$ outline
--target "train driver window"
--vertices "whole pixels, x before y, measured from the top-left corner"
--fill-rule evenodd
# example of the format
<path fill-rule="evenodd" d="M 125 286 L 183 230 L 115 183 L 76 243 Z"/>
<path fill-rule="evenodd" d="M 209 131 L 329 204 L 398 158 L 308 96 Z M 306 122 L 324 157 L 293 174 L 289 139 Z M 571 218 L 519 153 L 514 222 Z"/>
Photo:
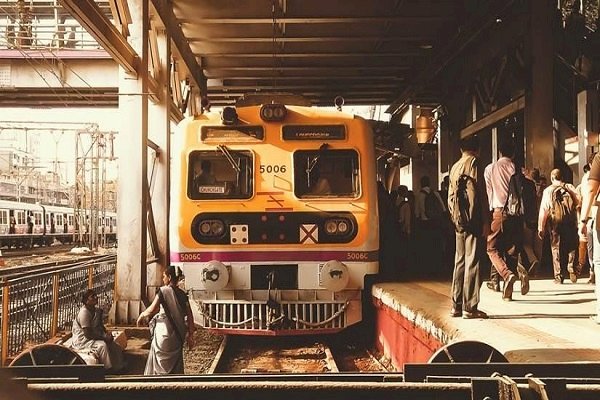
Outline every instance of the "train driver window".
<path fill-rule="evenodd" d="M 253 161 L 252 154 L 248 151 L 233 151 L 224 146 L 220 146 L 213 151 L 195 151 L 190 154 L 188 162 L 188 197 L 193 200 L 236 199 L 247 199 L 252 196 L 253 180 Z"/>
<path fill-rule="evenodd" d="M 358 154 L 353 150 L 303 150 L 294 152 L 294 190 L 297 197 L 302 198 L 329 197 L 357 197 L 359 193 L 358 181 Z"/>

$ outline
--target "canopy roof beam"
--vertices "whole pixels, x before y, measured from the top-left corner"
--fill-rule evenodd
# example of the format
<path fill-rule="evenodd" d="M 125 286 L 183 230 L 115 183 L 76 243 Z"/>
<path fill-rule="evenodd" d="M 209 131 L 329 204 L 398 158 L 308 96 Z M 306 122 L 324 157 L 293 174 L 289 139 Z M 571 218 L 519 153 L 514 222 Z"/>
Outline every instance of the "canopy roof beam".
<path fill-rule="evenodd" d="M 173 12 L 173 8 L 171 2 L 166 0 L 151 0 L 154 8 L 169 32 L 172 42 L 176 48 L 190 73 L 191 77 L 199 89 L 201 96 L 205 96 L 207 87 L 207 79 L 203 71 L 189 45 L 188 41 L 182 31 L 179 22 Z"/>
<path fill-rule="evenodd" d="M 129 73 L 137 75 L 137 69 L 139 62 L 139 58 L 136 52 L 127 41 L 126 37 L 121 34 L 93 0 L 59 0 L 60 4 L 64 7 L 111 56 L 118 63 Z"/>

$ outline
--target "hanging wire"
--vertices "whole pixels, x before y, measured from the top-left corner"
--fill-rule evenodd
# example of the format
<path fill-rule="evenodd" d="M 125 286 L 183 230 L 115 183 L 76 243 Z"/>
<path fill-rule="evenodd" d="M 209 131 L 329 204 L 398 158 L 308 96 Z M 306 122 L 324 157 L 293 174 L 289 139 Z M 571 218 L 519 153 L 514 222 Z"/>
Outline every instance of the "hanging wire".
<path fill-rule="evenodd" d="M 272 48 L 273 64 L 272 62 L 273 68 L 273 86 L 276 92 L 277 82 L 277 57 L 276 59 L 277 53 L 277 31 L 276 8 L 276 0 L 272 0 Z"/>

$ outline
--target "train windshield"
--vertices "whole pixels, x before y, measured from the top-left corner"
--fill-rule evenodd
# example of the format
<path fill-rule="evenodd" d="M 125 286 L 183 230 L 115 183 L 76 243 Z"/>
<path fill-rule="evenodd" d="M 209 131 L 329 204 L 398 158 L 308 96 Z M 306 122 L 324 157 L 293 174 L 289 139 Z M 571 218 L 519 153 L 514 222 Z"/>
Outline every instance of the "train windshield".
<path fill-rule="evenodd" d="M 188 195 L 191 200 L 235 199 L 247 199 L 252 196 L 253 178 L 253 163 L 252 154 L 248 151 L 233 151 L 225 146 L 220 145 L 213 151 L 196 151 L 191 153 L 189 157 L 188 190 Z"/>
<path fill-rule="evenodd" d="M 326 150 L 303 150 L 294 152 L 294 190 L 297 197 L 302 198 L 329 197 L 357 197 L 359 193 L 359 175 L 358 154 L 353 150 Z"/>

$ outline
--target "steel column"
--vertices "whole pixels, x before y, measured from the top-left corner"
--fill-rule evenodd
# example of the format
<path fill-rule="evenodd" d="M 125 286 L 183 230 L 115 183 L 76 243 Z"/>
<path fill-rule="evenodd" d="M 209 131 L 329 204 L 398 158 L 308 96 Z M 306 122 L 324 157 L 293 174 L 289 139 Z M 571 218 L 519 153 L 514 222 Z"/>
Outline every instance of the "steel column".
<path fill-rule="evenodd" d="M 120 99 L 119 109 L 122 125 L 118 148 L 119 152 L 118 221 L 119 243 L 118 247 L 114 305 L 110 315 L 111 321 L 118 323 L 134 323 L 143 307 L 142 301 L 146 299 L 147 266 L 146 262 L 147 242 L 147 206 L 148 202 L 147 155 L 148 125 L 148 73 L 149 13 L 149 0 L 130 0 L 129 4 L 132 20 L 130 31 L 132 45 L 141 57 L 136 78 L 132 78 L 121 68 L 119 87 L 120 92 L 139 94 L 135 96 L 125 96 Z"/>
<path fill-rule="evenodd" d="M 171 40 L 166 30 L 157 29 L 157 42 L 159 61 L 159 73 L 157 77 L 160 102 L 153 104 L 151 115 L 152 121 L 149 135 L 158 147 L 155 151 L 157 158 L 154 169 L 154 181 L 150 182 L 151 198 L 156 238 L 158 246 L 155 250 L 155 255 L 158 260 L 154 269 L 154 276 L 150 278 L 148 282 L 149 286 L 161 286 L 161 272 L 168 266 L 170 253 L 168 240 L 169 236 L 169 222 L 168 217 L 170 200 L 170 107 L 172 100 L 170 81 Z"/>
<path fill-rule="evenodd" d="M 548 0 L 530 0 L 530 30 L 527 44 L 531 82 L 526 92 L 525 107 L 525 166 L 530 169 L 537 168 L 548 177 L 554 165 L 553 111 L 553 62 L 554 50 L 552 36 L 553 5 Z"/>

